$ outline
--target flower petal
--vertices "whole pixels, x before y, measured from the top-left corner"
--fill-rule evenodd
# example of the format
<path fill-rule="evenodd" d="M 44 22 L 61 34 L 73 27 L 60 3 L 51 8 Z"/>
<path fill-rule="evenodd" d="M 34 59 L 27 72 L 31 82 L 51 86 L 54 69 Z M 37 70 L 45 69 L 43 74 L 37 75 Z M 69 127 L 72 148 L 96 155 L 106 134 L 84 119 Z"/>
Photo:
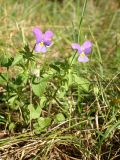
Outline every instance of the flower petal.
<path fill-rule="evenodd" d="M 51 39 L 53 36 L 54 35 L 52 31 L 49 30 L 45 32 L 44 36 L 43 41 L 46 46 L 50 46 L 52 42 Z"/>
<path fill-rule="evenodd" d="M 92 47 L 93 44 L 89 41 L 85 41 L 82 46 L 85 48 L 89 48 Z"/>
<path fill-rule="evenodd" d="M 54 35 L 52 31 L 48 30 L 49 31 L 46 31 L 44 35 L 44 39 L 51 39 L 53 36 Z"/>
<path fill-rule="evenodd" d="M 78 61 L 81 62 L 88 62 L 89 60 L 87 56 L 79 56 Z"/>
<path fill-rule="evenodd" d="M 73 49 L 78 50 L 82 49 L 81 48 L 79 44 L 77 43 L 72 43 L 71 45 Z"/>
<path fill-rule="evenodd" d="M 41 30 L 40 29 L 36 27 L 36 28 L 33 29 L 33 32 L 36 38 L 36 43 L 40 43 L 42 41 L 42 37 L 43 35 Z"/>
<path fill-rule="evenodd" d="M 92 49 L 91 50 L 92 44 L 90 41 L 85 41 L 81 47 L 83 48 L 85 54 L 89 54 L 90 53 Z"/>
<path fill-rule="evenodd" d="M 93 50 L 90 48 L 86 48 L 85 50 L 84 48 L 84 53 L 87 54 L 88 54 Z"/>
<path fill-rule="evenodd" d="M 51 40 L 48 40 L 44 41 L 44 43 L 45 46 L 49 46 L 53 43 L 52 42 Z"/>
<path fill-rule="evenodd" d="M 40 52 L 45 53 L 47 50 L 45 46 L 43 45 L 44 46 L 40 46 L 40 44 L 36 44 L 35 48 L 35 52 Z"/>

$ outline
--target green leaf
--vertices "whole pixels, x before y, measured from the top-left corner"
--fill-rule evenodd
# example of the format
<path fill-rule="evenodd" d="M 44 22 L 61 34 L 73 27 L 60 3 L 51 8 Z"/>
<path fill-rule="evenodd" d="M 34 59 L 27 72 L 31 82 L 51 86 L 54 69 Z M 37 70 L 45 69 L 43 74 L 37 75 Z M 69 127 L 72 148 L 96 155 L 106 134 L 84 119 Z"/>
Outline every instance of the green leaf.
<path fill-rule="evenodd" d="M 6 122 L 5 117 L 1 115 L 0 116 L 0 124 L 5 124 Z"/>
<path fill-rule="evenodd" d="M 13 110 L 17 110 L 19 108 L 20 102 L 17 94 L 15 92 L 12 96 L 11 94 L 11 98 L 10 96 L 8 102 L 10 108 Z"/>
<path fill-rule="evenodd" d="M 42 78 L 39 83 L 36 83 L 32 82 L 32 89 L 35 95 L 39 97 L 40 97 L 44 94 L 47 84 L 47 83 L 49 79 L 48 77 L 44 77 L 46 78 Z"/>
<path fill-rule="evenodd" d="M 39 118 L 41 113 L 41 109 L 42 110 L 40 106 L 40 105 L 35 106 L 31 104 L 27 106 L 29 107 L 28 108 L 30 112 L 30 120 Z"/>
<path fill-rule="evenodd" d="M 24 56 L 22 57 L 28 60 L 33 60 L 34 55 L 30 49 L 28 44 L 26 44 L 23 49 L 23 50 L 20 51 L 20 53 Z"/>
<path fill-rule="evenodd" d="M 74 83 L 77 83 L 82 90 L 86 92 L 90 91 L 89 90 L 90 82 L 86 79 L 82 77 L 80 77 L 75 74 L 74 75 L 73 79 L 74 77 Z"/>
<path fill-rule="evenodd" d="M 12 66 L 16 65 L 22 60 L 23 56 L 21 55 L 17 55 L 14 59 L 12 63 Z"/>
<path fill-rule="evenodd" d="M 40 97 L 40 107 L 43 108 L 45 104 L 46 100 L 46 97 Z"/>
<path fill-rule="evenodd" d="M 62 113 L 58 113 L 55 117 L 55 121 L 58 122 L 66 121 L 65 120 L 65 118 L 63 114 Z"/>
<path fill-rule="evenodd" d="M 2 60 L 0 60 L 0 63 L 2 67 L 10 67 L 11 66 L 14 59 L 13 57 L 5 57 L 5 55 L 4 55 L 0 57 Z"/>
<path fill-rule="evenodd" d="M 51 118 L 47 117 L 47 118 L 40 117 L 38 120 L 38 122 L 40 129 L 43 129 L 47 127 L 51 124 Z"/>
<path fill-rule="evenodd" d="M 98 95 L 99 91 L 99 89 L 97 85 L 95 85 L 93 89 L 95 95 Z"/>
<path fill-rule="evenodd" d="M 60 68 L 57 66 L 53 64 L 50 64 L 50 67 L 60 73 Z"/>
<path fill-rule="evenodd" d="M 0 84 L 5 85 L 7 81 L 7 73 L 0 73 Z"/>
<path fill-rule="evenodd" d="M 15 123 L 11 122 L 9 126 L 9 130 L 12 131 L 13 131 L 15 127 Z"/>
<path fill-rule="evenodd" d="M 35 133 L 38 134 L 45 130 L 51 123 L 51 118 L 48 117 L 46 118 L 41 117 L 39 118 L 37 123 L 34 123 Z"/>

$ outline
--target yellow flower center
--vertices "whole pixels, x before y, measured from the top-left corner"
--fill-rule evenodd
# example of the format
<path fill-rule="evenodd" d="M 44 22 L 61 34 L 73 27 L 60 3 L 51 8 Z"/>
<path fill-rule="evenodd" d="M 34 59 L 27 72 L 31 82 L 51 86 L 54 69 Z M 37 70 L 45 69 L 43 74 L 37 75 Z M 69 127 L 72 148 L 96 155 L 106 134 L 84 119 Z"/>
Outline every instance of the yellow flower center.
<path fill-rule="evenodd" d="M 42 46 L 44 45 L 43 42 L 40 42 L 39 45 Z"/>
<path fill-rule="evenodd" d="M 83 51 L 80 55 L 82 57 L 86 56 L 85 55 Z"/>

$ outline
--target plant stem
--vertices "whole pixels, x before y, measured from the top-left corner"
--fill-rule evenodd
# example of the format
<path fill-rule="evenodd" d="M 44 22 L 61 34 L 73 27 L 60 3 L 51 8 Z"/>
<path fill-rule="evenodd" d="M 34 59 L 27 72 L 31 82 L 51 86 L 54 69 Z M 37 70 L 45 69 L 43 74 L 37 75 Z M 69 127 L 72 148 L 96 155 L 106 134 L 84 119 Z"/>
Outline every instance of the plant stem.
<path fill-rule="evenodd" d="M 73 61 L 76 55 L 77 51 L 76 50 L 75 54 L 74 54 L 72 59 L 70 63 L 70 68 L 71 66 Z"/>

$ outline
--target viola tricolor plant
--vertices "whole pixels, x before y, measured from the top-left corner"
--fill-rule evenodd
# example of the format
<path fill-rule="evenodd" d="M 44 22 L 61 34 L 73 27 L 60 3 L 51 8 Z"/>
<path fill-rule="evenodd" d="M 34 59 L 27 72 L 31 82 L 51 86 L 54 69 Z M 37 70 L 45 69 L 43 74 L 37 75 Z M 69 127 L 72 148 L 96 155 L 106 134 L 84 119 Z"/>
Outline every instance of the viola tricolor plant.
<path fill-rule="evenodd" d="M 81 62 L 88 62 L 89 60 L 87 56 L 91 51 L 92 49 L 92 43 L 90 41 L 86 41 L 83 43 L 84 44 L 80 46 L 78 43 L 72 43 L 72 47 L 73 49 L 78 51 L 79 55 L 78 61 Z"/>
<path fill-rule="evenodd" d="M 36 42 L 35 49 L 34 48 L 35 52 L 39 52 L 44 53 L 47 51 L 47 47 L 49 47 L 52 43 L 53 32 L 49 30 L 48 30 L 43 34 L 41 30 L 40 29 L 36 27 L 36 28 L 33 29 L 33 32 L 36 38 Z"/>
<path fill-rule="evenodd" d="M 15 75 L 10 84 L 11 74 L 10 76 L 7 68 L 7 74 L 1 73 L 0 81 L 2 85 L 6 84 L 5 90 L 5 94 L 0 95 L 0 102 L 8 102 L 8 106 L 16 111 L 16 105 L 21 106 L 21 102 L 24 107 L 21 107 L 21 110 L 23 114 L 23 118 L 26 124 L 30 124 L 30 129 L 34 130 L 36 134 L 40 134 L 42 132 L 47 131 L 46 129 L 52 124 L 56 124 L 64 121 L 68 119 L 69 121 L 69 128 L 72 124 L 71 118 L 73 114 L 72 109 L 72 105 L 69 110 L 69 106 L 68 101 L 70 97 L 72 103 L 73 95 L 71 98 L 71 93 L 74 92 L 72 88 L 76 86 L 77 92 L 89 92 L 89 81 L 85 78 L 80 76 L 79 72 L 76 73 L 77 64 L 72 66 L 72 62 L 74 58 L 76 53 L 70 59 L 66 58 L 65 60 L 59 61 L 59 59 L 54 61 L 53 60 L 46 63 L 39 63 L 40 56 L 36 54 L 33 54 L 33 50 L 36 53 L 43 53 L 47 52 L 47 47 L 52 45 L 53 32 L 51 30 L 47 30 L 44 34 L 38 27 L 34 27 L 33 31 L 35 38 L 35 46 L 31 50 L 28 44 L 21 50 L 19 52 L 15 57 L 9 57 L 11 58 L 5 57 L 1 58 L 1 64 L 0 62 L 1 67 L 5 67 L 10 69 L 10 67 L 18 68 L 18 70 L 15 70 Z M 92 47 L 92 43 L 89 41 L 85 41 L 81 46 L 76 43 L 71 44 L 73 49 L 78 51 L 79 55 L 78 62 L 87 62 L 88 58 L 87 56 L 91 51 Z M 54 104 L 52 103 L 57 104 L 58 109 L 55 112 L 55 116 L 48 114 L 48 116 L 42 114 L 42 109 L 47 111 L 48 108 L 48 113 L 52 113 L 51 110 L 53 108 L 49 107 Z M 9 129 L 13 130 L 12 126 L 14 127 L 16 125 L 11 125 L 13 120 L 12 116 L 8 117 L 5 123 L 9 124 Z M 58 105 L 58 101 L 63 102 L 62 111 L 61 108 L 61 103 L 59 109 Z M 21 97 L 21 91 L 25 90 Z M 19 85 L 21 87 L 16 87 Z M 77 87 L 80 85 L 82 87 Z"/>

